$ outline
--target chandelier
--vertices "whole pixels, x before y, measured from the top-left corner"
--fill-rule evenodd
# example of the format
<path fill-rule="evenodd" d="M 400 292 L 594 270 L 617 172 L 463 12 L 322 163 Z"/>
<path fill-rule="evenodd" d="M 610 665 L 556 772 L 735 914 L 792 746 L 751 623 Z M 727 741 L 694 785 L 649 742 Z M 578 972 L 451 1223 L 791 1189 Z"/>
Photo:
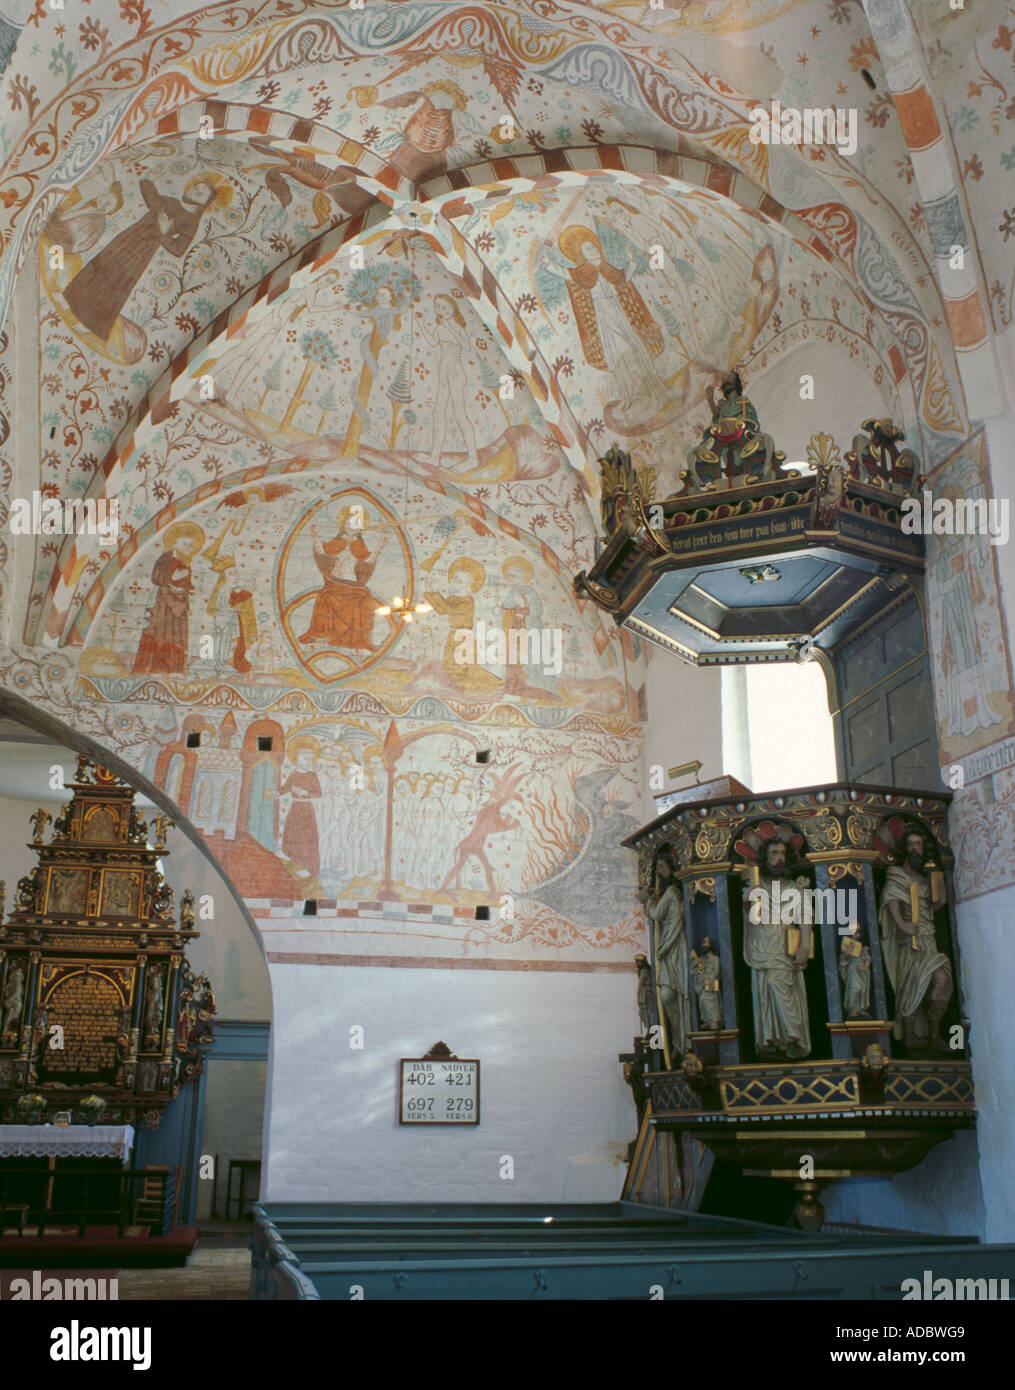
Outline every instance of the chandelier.
<path fill-rule="evenodd" d="M 434 610 L 429 603 L 423 601 L 413 604 L 409 592 L 402 592 L 391 599 L 389 604 L 378 607 L 375 611 L 378 616 L 385 617 L 393 616 L 400 619 L 405 624 L 412 622 L 414 615 L 430 613 Z M 411 456 L 412 423 L 415 417 L 412 411 L 407 439 L 404 500 L 403 511 L 407 524 L 409 505 L 409 471 Z M 415 256 L 416 250 L 416 213 L 413 209 L 412 216 L 414 233 L 409 242 L 411 273 L 410 286 L 415 308 L 416 264 Z M 411 405 L 414 386 L 414 314 L 409 315 L 409 388 Z"/>
<path fill-rule="evenodd" d="M 405 623 L 412 622 L 414 614 L 425 614 L 433 611 L 431 605 L 425 602 L 420 602 L 413 605 L 407 594 L 400 594 L 392 598 L 389 605 L 385 605 L 376 609 L 377 615 L 386 617 L 393 614 L 398 617 Z"/>

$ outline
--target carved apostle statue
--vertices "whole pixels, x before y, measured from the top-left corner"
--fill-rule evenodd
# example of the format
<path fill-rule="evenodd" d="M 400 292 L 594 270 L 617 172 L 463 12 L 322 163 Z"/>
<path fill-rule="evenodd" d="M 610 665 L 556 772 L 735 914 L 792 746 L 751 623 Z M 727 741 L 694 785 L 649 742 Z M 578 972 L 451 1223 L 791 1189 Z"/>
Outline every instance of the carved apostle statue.
<path fill-rule="evenodd" d="M 888 868 L 881 901 L 880 918 L 883 960 L 895 994 L 894 1036 L 904 1041 L 908 1049 L 928 1046 L 935 1051 L 949 1051 L 939 1032 L 941 1020 L 953 992 L 952 968 L 948 958 L 937 949 L 934 911 L 946 901 L 943 886 L 935 894 L 925 863 L 927 842 L 920 831 L 910 831 L 904 836 L 902 864 Z"/>
<path fill-rule="evenodd" d="M 653 894 L 648 903 L 648 914 L 653 926 L 655 972 L 668 1035 L 671 1062 L 678 1055 L 682 1056 L 688 1047 L 687 1036 L 690 1029 L 688 945 L 686 937 L 682 888 L 675 876 L 675 867 L 669 850 L 665 848 L 657 853 L 653 868 Z"/>
<path fill-rule="evenodd" d="M 20 1022 L 24 996 L 24 968 L 19 962 L 10 969 L 4 992 L 2 1014 L 0 1018 L 0 1034 L 13 1032 Z"/>
<path fill-rule="evenodd" d="M 719 1030 L 722 1026 L 720 972 L 720 962 L 711 938 L 706 936 L 702 939 L 700 956 L 692 950 L 693 983 L 697 999 L 699 1024 L 702 1029 Z"/>
<path fill-rule="evenodd" d="M 871 951 L 861 941 L 859 924 L 854 923 L 843 936 L 840 949 L 839 972 L 843 988 L 843 1006 L 848 1020 L 870 1019 L 871 977 Z"/>
<path fill-rule="evenodd" d="M 756 1051 L 760 1058 L 779 1054 L 794 1059 L 809 1056 L 811 1044 L 804 972 L 809 959 L 811 938 L 806 877 L 792 877 L 785 841 L 773 838 L 763 844 L 759 886 L 745 890 L 746 904 L 744 935 L 744 960 L 751 970 Z"/>
<path fill-rule="evenodd" d="M 645 954 L 639 954 L 634 957 L 637 974 L 637 1003 L 642 1036 L 648 1038 L 655 1023 L 654 983 L 650 964 Z"/>

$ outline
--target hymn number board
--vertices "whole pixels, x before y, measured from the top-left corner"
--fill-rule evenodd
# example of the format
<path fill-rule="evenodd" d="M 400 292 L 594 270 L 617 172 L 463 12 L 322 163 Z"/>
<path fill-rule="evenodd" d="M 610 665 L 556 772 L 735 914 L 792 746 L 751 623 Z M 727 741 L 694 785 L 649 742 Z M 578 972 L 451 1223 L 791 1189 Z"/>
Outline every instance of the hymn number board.
<path fill-rule="evenodd" d="M 404 1124 L 479 1124 L 479 1061 L 441 1058 L 403 1059 L 401 1063 L 399 1123 Z"/>

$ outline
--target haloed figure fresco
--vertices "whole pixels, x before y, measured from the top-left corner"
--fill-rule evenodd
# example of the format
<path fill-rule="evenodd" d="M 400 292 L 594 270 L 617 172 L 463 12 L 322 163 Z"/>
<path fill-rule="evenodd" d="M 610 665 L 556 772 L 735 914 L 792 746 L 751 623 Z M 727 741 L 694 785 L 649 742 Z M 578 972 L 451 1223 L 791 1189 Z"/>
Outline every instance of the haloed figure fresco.
<path fill-rule="evenodd" d="M 163 553 L 156 562 L 151 577 L 155 590 L 155 596 L 133 666 L 134 674 L 166 673 L 172 674 L 185 672 L 188 660 L 190 597 L 194 590 L 191 563 L 204 543 L 204 533 L 195 523 L 180 522 L 167 528 L 163 542 Z"/>
<path fill-rule="evenodd" d="M 318 826 L 313 801 L 323 794 L 315 768 L 315 763 L 321 747 L 316 738 L 297 738 L 288 742 L 287 755 L 294 764 L 294 770 L 288 775 L 274 795 L 279 798 L 288 795 L 293 799 L 285 819 L 282 836 L 282 853 L 287 858 L 303 868 L 315 880 L 320 873 L 320 856 Z"/>
<path fill-rule="evenodd" d="M 589 364 L 600 371 L 612 373 L 620 393 L 620 409 L 624 415 L 638 415 L 650 420 L 666 396 L 666 387 L 655 365 L 664 348 L 663 335 L 640 293 L 622 269 L 608 262 L 598 236 L 588 226 L 572 225 L 560 234 L 557 245 L 566 263 L 549 254 L 542 264 L 547 271 L 565 280 L 584 356 Z"/>
<path fill-rule="evenodd" d="M 188 181 L 181 200 L 161 193 L 150 180 L 142 179 L 139 187 L 148 210 L 137 222 L 119 234 L 76 274 L 63 291 L 64 300 L 81 325 L 105 344 L 112 355 L 128 364 L 142 359 L 147 348 L 147 335 L 140 326 L 123 315 L 124 308 L 160 247 L 181 259 L 192 245 L 205 212 L 231 200 L 233 189 L 218 175 L 202 174 Z"/>

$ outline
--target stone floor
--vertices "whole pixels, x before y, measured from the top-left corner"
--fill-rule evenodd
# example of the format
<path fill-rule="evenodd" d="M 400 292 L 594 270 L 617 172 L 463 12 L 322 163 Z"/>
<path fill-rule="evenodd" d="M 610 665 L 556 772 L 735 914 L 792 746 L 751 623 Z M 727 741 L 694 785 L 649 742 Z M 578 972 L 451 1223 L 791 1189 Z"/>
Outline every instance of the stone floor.
<path fill-rule="evenodd" d="M 229 1238 L 200 1238 L 184 1268 L 154 1269 L 123 1269 L 118 1272 L 119 1301 L 162 1300 L 248 1300 L 250 1292 L 250 1253 L 247 1247 L 249 1233 L 241 1245 Z"/>

